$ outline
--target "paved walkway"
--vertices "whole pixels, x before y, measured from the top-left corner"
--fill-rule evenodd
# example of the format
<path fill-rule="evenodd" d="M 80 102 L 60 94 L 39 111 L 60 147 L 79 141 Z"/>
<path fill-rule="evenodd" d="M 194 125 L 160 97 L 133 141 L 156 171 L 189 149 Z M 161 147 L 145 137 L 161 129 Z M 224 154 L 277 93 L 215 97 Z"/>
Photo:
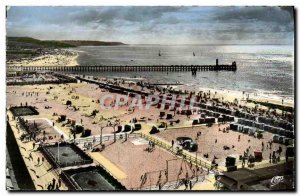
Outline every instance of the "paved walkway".
<path fill-rule="evenodd" d="M 111 174 L 112 175 L 119 180 L 121 180 L 127 178 L 126 172 L 125 174 L 120 168 L 119 168 L 105 157 L 99 152 L 90 152 L 89 155 L 101 165 L 108 170 Z"/>
<path fill-rule="evenodd" d="M 55 179 L 57 183 L 59 178 L 58 175 L 59 171 L 53 169 L 49 162 L 47 162 L 45 157 L 44 157 L 42 153 L 33 148 L 33 141 L 26 142 L 22 142 L 19 138 L 20 138 L 23 132 L 21 129 L 20 131 L 16 128 L 16 124 L 17 124 L 15 120 L 13 120 L 11 112 L 8 112 L 7 114 L 10 120 L 9 123 L 10 124 L 18 145 L 20 149 L 21 154 L 25 164 L 28 169 L 30 175 L 36 189 L 37 190 L 47 190 L 47 187 L 50 182 L 51 184 L 53 179 Z M 59 190 L 69 190 L 66 186 L 62 181 Z M 39 165 L 38 162 L 38 157 L 40 160 Z M 44 162 L 42 162 L 42 158 L 44 158 Z M 32 160 L 30 157 L 31 154 Z"/>

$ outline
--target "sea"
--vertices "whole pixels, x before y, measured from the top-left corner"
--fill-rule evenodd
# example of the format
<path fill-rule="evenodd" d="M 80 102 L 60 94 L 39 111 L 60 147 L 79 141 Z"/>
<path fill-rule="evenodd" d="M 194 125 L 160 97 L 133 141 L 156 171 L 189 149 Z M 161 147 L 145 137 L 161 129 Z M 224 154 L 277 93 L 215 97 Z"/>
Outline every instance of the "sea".
<path fill-rule="evenodd" d="M 252 93 L 260 93 L 277 96 L 283 98 L 290 99 L 294 98 L 294 45 L 124 45 L 120 46 L 86 46 L 73 49 L 79 54 L 78 61 L 80 65 L 178 65 L 215 65 L 217 59 L 220 64 L 231 64 L 234 60 L 238 66 L 236 72 L 228 71 L 217 71 L 199 72 L 194 76 L 189 72 L 99 72 L 85 73 L 93 76 L 115 78 L 134 79 L 146 81 L 150 83 L 180 83 L 193 88 L 199 87 L 220 90 L 242 91 Z"/>

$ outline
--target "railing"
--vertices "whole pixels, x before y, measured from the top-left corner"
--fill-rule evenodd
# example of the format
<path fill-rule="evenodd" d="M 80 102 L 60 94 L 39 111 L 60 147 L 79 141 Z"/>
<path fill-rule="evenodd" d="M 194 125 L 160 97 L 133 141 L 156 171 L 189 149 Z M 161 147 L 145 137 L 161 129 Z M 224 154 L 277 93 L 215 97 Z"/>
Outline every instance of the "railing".
<path fill-rule="evenodd" d="M 114 135 L 113 134 L 109 135 L 103 135 L 102 138 L 102 142 L 108 141 L 112 139 L 114 140 L 114 139 L 118 140 L 119 139 L 125 139 L 125 137 L 130 138 L 134 138 L 140 135 L 136 133 L 119 133 Z M 79 138 L 75 139 L 75 143 L 79 144 L 84 143 L 94 143 L 101 142 L 101 135 L 97 136 L 96 136 L 85 138 Z"/>
<path fill-rule="evenodd" d="M 185 184 L 178 182 L 181 180 L 186 179 L 184 178 L 182 179 L 180 179 L 166 182 L 161 188 L 161 190 L 175 190 L 182 185 L 184 185 Z M 159 186 L 155 185 L 152 185 L 148 186 L 141 187 L 135 188 L 132 189 L 134 190 L 159 190 Z M 202 177 L 198 177 L 194 178 L 196 177 L 190 179 L 194 184 L 198 182 L 202 182 L 205 181 L 205 177 L 204 176 Z"/>
<path fill-rule="evenodd" d="M 213 165 L 207 161 L 204 160 L 199 157 L 192 156 L 192 155 L 184 151 L 183 150 L 181 154 L 178 154 L 178 151 L 169 144 L 153 137 L 142 133 L 140 133 L 140 136 L 145 139 L 154 143 L 158 146 L 165 149 L 166 150 L 174 154 L 175 155 L 179 156 L 183 158 L 187 161 L 188 161 L 193 164 L 204 167 L 208 169 L 212 169 L 213 167 Z"/>
<path fill-rule="evenodd" d="M 166 71 L 175 72 L 198 71 L 218 71 L 222 70 L 227 71 L 234 71 L 238 70 L 236 64 L 230 64 L 232 65 L 226 65 L 172 65 L 120 65 L 108 66 L 110 65 L 88 66 L 8 66 L 7 70 L 16 71 L 14 70 L 23 71 L 63 71 L 61 72 L 68 71 L 66 72 L 75 71 L 85 72 L 92 71 L 139 71 L 162 72 L 168 72 Z"/>

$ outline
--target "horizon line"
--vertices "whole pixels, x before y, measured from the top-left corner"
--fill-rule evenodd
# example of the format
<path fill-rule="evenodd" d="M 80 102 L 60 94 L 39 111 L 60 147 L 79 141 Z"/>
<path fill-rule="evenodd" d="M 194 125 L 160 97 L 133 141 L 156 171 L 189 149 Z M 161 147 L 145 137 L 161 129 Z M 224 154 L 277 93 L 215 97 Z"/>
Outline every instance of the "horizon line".
<path fill-rule="evenodd" d="M 177 44 L 162 44 L 156 43 L 158 44 L 140 43 L 125 43 L 121 41 L 111 41 L 97 40 L 79 39 L 44 39 L 36 38 L 28 36 L 7 36 L 6 34 L 6 38 L 11 37 L 17 37 L 21 38 L 24 37 L 36 39 L 43 41 L 90 41 L 109 42 L 119 42 L 124 44 L 125 45 L 153 45 L 170 46 L 189 45 L 197 45 L 210 46 L 233 45 L 294 45 L 294 42 L 289 44 L 288 43 L 284 44 L 276 43 L 199 43 L 193 44 L 189 43 Z"/>

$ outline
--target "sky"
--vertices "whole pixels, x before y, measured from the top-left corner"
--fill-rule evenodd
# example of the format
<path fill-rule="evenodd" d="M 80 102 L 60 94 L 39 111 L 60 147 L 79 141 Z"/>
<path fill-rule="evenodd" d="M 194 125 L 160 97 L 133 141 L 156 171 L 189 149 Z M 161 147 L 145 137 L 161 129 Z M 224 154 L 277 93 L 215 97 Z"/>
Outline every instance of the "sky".
<path fill-rule="evenodd" d="M 55 6 L 40 7 L 20 6 L 8 7 L 6 25 L 7 36 L 26 36 L 44 40 L 89 40 L 112 41 L 119 41 L 128 44 L 293 44 L 294 40 L 294 18 L 293 7 L 211 7 L 193 6 L 149 7 L 145 6 L 141 7 L 127 6 L 95 7 L 91 6 L 83 7 L 69 6 L 71 7 Z"/>

